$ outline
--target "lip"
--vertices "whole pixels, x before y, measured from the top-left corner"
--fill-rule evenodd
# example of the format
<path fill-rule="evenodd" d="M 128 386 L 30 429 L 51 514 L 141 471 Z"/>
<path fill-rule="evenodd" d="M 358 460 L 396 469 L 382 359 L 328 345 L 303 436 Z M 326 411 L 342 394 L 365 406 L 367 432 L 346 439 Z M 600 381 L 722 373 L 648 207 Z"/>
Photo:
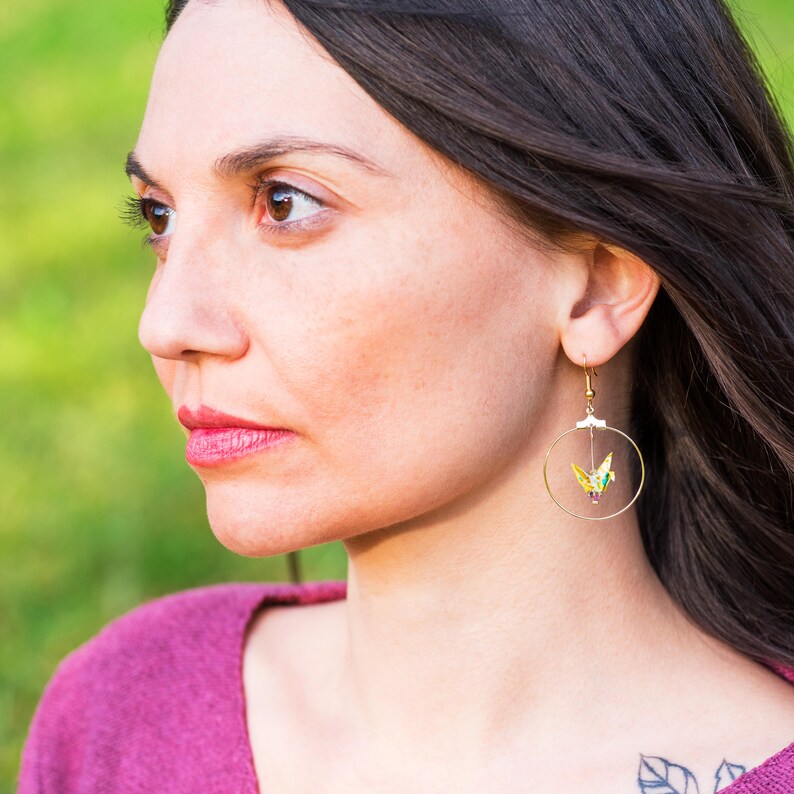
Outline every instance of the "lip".
<path fill-rule="evenodd" d="M 181 424 L 190 430 L 201 428 L 245 428 L 263 430 L 283 430 L 285 429 L 260 424 L 238 417 L 233 416 L 207 406 L 201 405 L 194 410 L 184 405 L 178 409 L 177 416 Z"/>
<path fill-rule="evenodd" d="M 186 460 L 191 465 L 208 467 L 217 466 L 264 451 L 295 436 L 291 430 L 262 425 L 203 405 L 193 410 L 184 405 L 176 412 L 180 423 L 191 432 L 186 445 Z"/>

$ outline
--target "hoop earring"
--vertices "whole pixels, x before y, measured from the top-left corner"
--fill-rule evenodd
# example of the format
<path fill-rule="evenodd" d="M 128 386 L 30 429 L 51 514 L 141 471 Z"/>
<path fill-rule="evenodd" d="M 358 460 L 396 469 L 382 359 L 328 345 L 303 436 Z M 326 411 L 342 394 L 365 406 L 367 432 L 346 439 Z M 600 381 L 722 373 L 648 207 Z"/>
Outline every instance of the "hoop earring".
<path fill-rule="evenodd" d="M 643 487 L 645 478 L 645 467 L 642 455 L 636 443 L 625 433 L 615 428 L 607 426 L 606 421 L 595 417 L 592 402 L 595 395 L 588 372 L 585 354 L 583 361 L 586 383 L 585 396 L 587 400 L 586 417 L 581 421 L 577 422 L 575 427 L 563 432 L 551 443 L 544 459 L 543 472 L 545 486 L 553 501 L 563 510 L 572 516 L 586 520 L 605 520 L 616 516 L 628 509 L 637 499 Z M 551 451 L 563 437 L 581 430 L 588 430 L 590 439 L 590 458 L 591 466 L 588 472 L 571 462 L 573 472 L 585 495 L 589 498 L 592 506 L 596 508 L 611 482 L 615 480 L 615 472 L 610 469 L 613 452 L 609 453 L 600 465 L 596 468 L 594 454 L 594 429 L 599 432 L 608 431 L 619 434 L 629 442 L 639 457 L 641 472 L 640 484 L 632 499 L 624 507 L 608 515 L 590 516 L 579 514 L 563 506 L 554 495 L 550 487 L 547 474 L 547 465 Z M 598 374 L 591 367 L 594 377 Z"/>

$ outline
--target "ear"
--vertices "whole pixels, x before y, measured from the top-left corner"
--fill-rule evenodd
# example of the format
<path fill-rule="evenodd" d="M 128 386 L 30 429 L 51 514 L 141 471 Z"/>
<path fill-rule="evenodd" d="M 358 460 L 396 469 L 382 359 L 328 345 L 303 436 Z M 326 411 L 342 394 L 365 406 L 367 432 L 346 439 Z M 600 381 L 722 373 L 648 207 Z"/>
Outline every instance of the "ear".
<path fill-rule="evenodd" d="M 583 260 L 587 271 L 585 280 L 580 271 L 578 279 L 572 280 L 568 316 L 562 318 L 560 329 L 561 344 L 566 354 L 574 364 L 581 364 L 586 354 L 588 366 L 597 366 L 611 359 L 639 330 L 658 292 L 660 281 L 658 274 L 641 259 L 622 248 L 594 240 L 584 251 Z M 582 281 L 587 282 L 582 293 Z"/>

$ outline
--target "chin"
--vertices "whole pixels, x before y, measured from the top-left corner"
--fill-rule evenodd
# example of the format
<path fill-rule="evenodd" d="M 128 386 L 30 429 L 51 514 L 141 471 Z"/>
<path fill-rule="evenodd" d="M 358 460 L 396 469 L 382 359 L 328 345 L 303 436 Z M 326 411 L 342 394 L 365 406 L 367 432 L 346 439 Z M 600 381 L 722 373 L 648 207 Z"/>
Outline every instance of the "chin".
<path fill-rule="evenodd" d="M 275 494 L 261 484 L 257 487 L 228 482 L 224 484 L 205 484 L 207 500 L 207 517 L 214 535 L 224 547 L 236 554 L 248 557 L 271 557 L 344 538 L 345 532 L 338 530 L 333 516 L 319 515 L 316 507 L 299 503 L 298 498 L 285 499 L 283 492 Z"/>
<path fill-rule="evenodd" d="M 266 528 L 256 527 L 242 528 L 236 524 L 210 517 L 210 526 L 217 540 L 227 549 L 237 555 L 252 558 L 263 558 L 277 556 L 296 549 L 291 546 L 295 544 L 285 545 L 267 535 Z"/>
<path fill-rule="evenodd" d="M 273 515 L 271 510 L 256 510 L 254 505 L 241 505 L 236 499 L 230 504 L 208 492 L 207 497 L 207 510 L 208 520 L 213 533 L 220 543 L 235 554 L 248 557 L 270 557 L 299 549 L 313 544 L 304 527 L 285 516 Z"/>

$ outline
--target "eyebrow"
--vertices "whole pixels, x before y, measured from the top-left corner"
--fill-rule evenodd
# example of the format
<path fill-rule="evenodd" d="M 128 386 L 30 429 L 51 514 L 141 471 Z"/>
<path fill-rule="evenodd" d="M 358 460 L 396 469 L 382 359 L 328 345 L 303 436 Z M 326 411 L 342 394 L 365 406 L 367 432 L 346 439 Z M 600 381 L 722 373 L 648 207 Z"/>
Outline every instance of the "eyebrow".
<path fill-rule="evenodd" d="M 163 190 L 158 182 L 148 174 L 138 159 L 134 150 L 127 155 L 125 167 L 125 172 L 128 178 L 134 176 L 154 189 Z"/>
<path fill-rule="evenodd" d="M 226 179 L 254 170 L 272 160 L 290 153 L 318 153 L 342 158 L 377 176 L 391 177 L 395 176 L 382 166 L 358 152 L 343 145 L 323 142 L 297 136 L 276 136 L 268 139 L 258 144 L 231 152 L 218 158 L 212 166 L 212 171 L 217 178 Z M 145 171 L 134 151 L 128 154 L 125 169 L 127 176 L 135 176 L 150 186 L 161 190 L 160 185 Z"/>

